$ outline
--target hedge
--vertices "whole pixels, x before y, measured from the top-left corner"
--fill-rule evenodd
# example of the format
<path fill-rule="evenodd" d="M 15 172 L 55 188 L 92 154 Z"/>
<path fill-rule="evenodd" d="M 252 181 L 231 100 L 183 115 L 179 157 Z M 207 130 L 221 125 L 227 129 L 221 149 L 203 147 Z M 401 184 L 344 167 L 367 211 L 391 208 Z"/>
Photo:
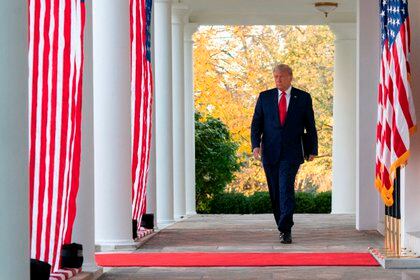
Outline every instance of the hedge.
<path fill-rule="evenodd" d="M 232 192 L 228 193 L 219 194 L 209 201 L 209 212 L 199 212 L 201 213 L 216 214 L 249 214 L 272 213 L 270 198 L 268 192 L 257 192 L 248 197 L 241 193 Z M 296 204 L 295 213 L 331 213 L 331 191 L 316 193 L 302 192 L 296 192 L 295 197 Z"/>

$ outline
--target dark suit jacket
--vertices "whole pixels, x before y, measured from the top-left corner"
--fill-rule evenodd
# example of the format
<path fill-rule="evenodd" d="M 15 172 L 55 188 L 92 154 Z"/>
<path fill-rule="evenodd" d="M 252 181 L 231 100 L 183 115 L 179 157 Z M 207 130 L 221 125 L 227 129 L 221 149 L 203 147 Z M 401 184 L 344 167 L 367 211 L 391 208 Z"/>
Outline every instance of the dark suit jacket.
<path fill-rule="evenodd" d="M 307 138 L 310 143 L 311 151 L 307 151 L 308 154 L 318 155 L 318 143 L 311 97 L 309 93 L 292 87 L 289 105 L 284 126 L 280 125 L 278 106 L 278 92 L 277 88 L 271 89 L 260 93 L 255 109 L 251 127 L 251 134 L 252 150 L 257 147 L 262 147 L 262 159 L 264 164 L 274 164 L 280 160 L 284 160 L 297 163 L 303 163 L 304 161 L 302 142 L 302 137 L 306 129 Z"/>

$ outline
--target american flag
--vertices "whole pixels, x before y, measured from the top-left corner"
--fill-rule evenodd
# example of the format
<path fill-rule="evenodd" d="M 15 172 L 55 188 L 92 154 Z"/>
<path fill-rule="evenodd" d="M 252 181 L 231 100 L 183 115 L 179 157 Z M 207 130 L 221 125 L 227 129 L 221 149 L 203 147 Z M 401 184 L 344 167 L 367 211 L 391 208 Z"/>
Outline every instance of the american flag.
<path fill-rule="evenodd" d="M 29 26 L 29 51 L 28 55 L 29 73 L 28 81 L 29 87 L 29 170 L 30 204 L 30 244 L 31 258 L 47 262 L 52 265 L 52 272 L 58 271 L 62 244 L 71 242 L 72 229 L 76 213 L 76 199 L 79 181 L 81 142 L 82 79 L 83 69 L 83 42 L 85 19 L 85 7 L 82 0 L 29 0 L 28 22 Z"/>
<path fill-rule="evenodd" d="M 131 111 L 132 155 L 132 219 L 138 221 L 138 231 L 140 231 L 141 219 L 142 215 L 146 212 L 146 186 L 148 178 L 151 140 L 153 90 L 152 85 L 151 48 L 151 36 L 150 32 L 151 18 L 152 0 L 130 0 L 130 29 L 131 51 Z"/>
<path fill-rule="evenodd" d="M 411 81 L 410 68 L 408 63 L 410 50 L 410 29 L 408 9 L 408 0 L 380 0 L 380 7 L 381 31 L 381 44 L 382 48 L 379 89 L 378 96 L 377 132 L 376 151 L 376 175 L 375 184 L 383 199 L 384 203 L 390 207 L 393 203 L 393 186 L 397 168 L 406 164 L 410 154 L 410 136 L 416 131 L 416 121 L 411 89 L 410 85 Z"/>

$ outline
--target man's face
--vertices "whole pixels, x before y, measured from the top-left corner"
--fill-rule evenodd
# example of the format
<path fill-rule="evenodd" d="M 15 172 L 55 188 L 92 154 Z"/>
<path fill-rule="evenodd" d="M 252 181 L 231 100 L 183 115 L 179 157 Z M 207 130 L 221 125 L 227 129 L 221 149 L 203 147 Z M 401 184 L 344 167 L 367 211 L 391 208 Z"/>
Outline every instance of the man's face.
<path fill-rule="evenodd" d="M 285 91 L 291 86 L 291 82 L 293 77 L 286 71 L 279 71 L 277 70 L 273 72 L 273 74 L 276 86 L 279 90 L 284 91 Z"/>

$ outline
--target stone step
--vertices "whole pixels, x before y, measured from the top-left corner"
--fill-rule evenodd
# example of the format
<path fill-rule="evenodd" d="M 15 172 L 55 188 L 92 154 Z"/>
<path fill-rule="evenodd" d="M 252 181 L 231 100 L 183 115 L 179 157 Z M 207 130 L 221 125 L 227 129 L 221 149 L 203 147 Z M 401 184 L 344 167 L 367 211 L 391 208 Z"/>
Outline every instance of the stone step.
<path fill-rule="evenodd" d="M 103 273 L 103 269 L 101 268 L 100 267 L 97 271 L 93 272 L 83 272 L 83 271 L 75 276 L 70 278 L 69 280 L 95 280 L 99 279 L 99 278 Z"/>

